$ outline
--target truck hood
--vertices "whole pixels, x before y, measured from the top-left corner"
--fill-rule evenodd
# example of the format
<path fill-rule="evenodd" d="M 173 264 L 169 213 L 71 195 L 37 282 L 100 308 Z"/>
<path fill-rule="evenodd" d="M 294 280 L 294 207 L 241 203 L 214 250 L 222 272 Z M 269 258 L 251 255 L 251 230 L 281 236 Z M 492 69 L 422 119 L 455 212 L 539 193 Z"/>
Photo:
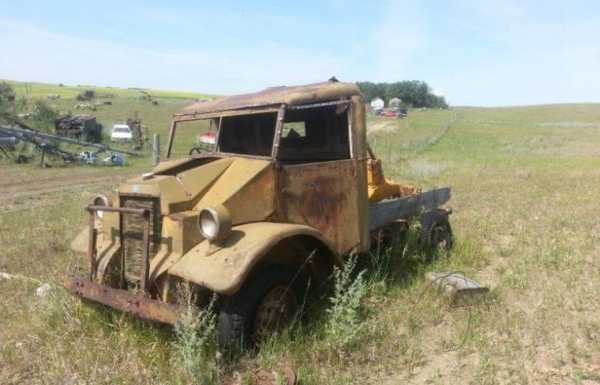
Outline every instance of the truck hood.
<path fill-rule="evenodd" d="M 160 198 L 161 214 L 166 215 L 192 210 L 196 211 L 202 208 L 221 204 L 229 210 L 234 224 L 262 220 L 270 216 L 274 210 L 274 172 L 271 160 L 252 159 L 240 157 L 230 157 L 226 158 L 204 158 L 162 162 L 151 173 L 132 179 L 120 186 L 119 195 L 149 196 Z"/>

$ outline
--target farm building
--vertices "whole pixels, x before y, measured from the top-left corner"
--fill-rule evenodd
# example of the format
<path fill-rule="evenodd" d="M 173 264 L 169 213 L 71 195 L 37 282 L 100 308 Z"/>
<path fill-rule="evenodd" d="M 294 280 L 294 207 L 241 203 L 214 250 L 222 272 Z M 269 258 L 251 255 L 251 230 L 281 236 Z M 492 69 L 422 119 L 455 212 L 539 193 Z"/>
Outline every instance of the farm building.
<path fill-rule="evenodd" d="M 388 105 L 390 108 L 397 109 L 403 107 L 403 102 L 400 98 L 396 97 L 395 97 L 391 99 L 390 98 Z"/>
<path fill-rule="evenodd" d="M 384 100 L 380 98 L 376 98 L 372 100 L 371 99 L 370 105 L 374 112 L 375 111 L 379 111 L 383 109 L 385 105 Z"/>

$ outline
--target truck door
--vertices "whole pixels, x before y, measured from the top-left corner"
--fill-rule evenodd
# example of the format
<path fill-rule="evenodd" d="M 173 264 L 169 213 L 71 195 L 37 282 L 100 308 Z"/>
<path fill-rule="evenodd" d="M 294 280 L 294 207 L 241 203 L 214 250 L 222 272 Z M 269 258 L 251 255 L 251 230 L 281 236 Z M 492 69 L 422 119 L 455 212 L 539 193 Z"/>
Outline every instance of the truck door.
<path fill-rule="evenodd" d="M 361 185 L 367 186 L 359 180 L 365 175 L 357 168 L 363 163 L 352 158 L 349 103 L 316 106 L 302 106 L 286 109 L 280 133 L 279 145 L 276 153 L 278 168 L 279 201 L 278 208 L 283 220 L 293 223 L 305 224 L 320 230 L 325 237 L 333 243 L 339 253 L 346 253 L 361 244 L 361 224 L 360 211 Z"/>

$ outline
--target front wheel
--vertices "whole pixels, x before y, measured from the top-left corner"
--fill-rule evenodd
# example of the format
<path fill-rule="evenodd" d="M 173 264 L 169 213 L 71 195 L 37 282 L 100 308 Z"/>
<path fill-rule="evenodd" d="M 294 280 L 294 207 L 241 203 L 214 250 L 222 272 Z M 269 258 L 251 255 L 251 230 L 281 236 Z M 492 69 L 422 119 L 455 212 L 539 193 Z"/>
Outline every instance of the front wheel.
<path fill-rule="evenodd" d="M 254 273 L 237 293 L 227 299 L 219 314 L 218 327 L 218 341 L 221 348 L 227 351 L 238 351 L 251 346 L 280 330 L 294 319 L 303 300 L 307 284 L 305 274 L 297 269 L 284 266 L 271 266 Z"/>

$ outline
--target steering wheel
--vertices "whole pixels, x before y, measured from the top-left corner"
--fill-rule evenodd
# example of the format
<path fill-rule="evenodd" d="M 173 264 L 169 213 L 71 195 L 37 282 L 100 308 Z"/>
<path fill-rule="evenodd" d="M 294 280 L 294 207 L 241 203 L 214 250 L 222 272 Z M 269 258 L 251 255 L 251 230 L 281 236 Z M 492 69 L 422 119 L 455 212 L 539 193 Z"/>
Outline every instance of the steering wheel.
<path fill-rule="evenodd" d="M 196 146 L 197 147 L 192 147 L 189 152 L 189 154 L 190 156 L 194 154 L 195 153 L 200 154 L 202 153 L 204 149 L 200 147 Z"/>

